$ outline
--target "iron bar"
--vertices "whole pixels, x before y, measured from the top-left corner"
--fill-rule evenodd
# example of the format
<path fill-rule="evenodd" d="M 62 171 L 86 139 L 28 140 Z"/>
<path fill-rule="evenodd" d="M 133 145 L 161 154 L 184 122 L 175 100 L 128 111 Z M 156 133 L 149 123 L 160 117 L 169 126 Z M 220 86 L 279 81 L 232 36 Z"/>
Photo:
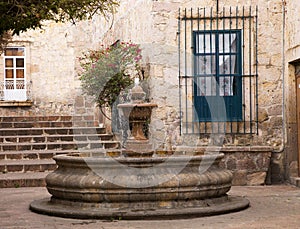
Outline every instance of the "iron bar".
<path fill-rule="evenodd" d="M 191 57 L 191 65 L 194 72 L 193 71 L 193 75 L 195 75 L 195 71 L 198 71 L 196 70 L 195 70 L 195 66 L 194 59 L 195 61 L 194 57 L 195 58 L 192 54 Z M 194 53 L 194 46 L 193 41 L 193 37 L 192 35 L 190 39 L 191 45 L 190 44 L 191 49 L 191 53 Z M 191 19 L 190 24 L 190 34 L 193 34 L 193 22 Z M 194 83 L 192 83 L 192 84 L 192 89 L 193 93 L 195 90 L 194 86 L 195 87 Z M 193 15 L 193 10 L 191 7 L 190 14 L 192 18 Z M 192 132 L 195 132 L 194 127 L 194 125 L 192 125 Z"/>
<path fill-rule="evenodd" d="M 230 44 L 229 48 L 230 48 L 232 40 L 231 41 L 232 21 L 232 9 L 230 6 L 230 11 L 229 28 L 229 44 Z M 232 57 L 231 59 L 232 53 L 230 49 L 229 51 L 230 55 L 229 56 L 229 61 L 230 65 L 229 63 L 230 68 L 229 66 L 230 74 L 230 83 L 231 81 L 233 76 L 232 75 Z M 231 116 L 230 121 L 230 129 L 232 133 L 233 124 L 232 123 L 232 115 L 233 113 L 232 108 L 233 110 L 232 105 L 232 101 L 230 104 L 230 111 L 231 115 L 229 116 Z M 237 34 L 236 35 L 237 37 Z"/>
<path fill-rule="evenodd" d="M 251 37 L 251 26 L 252 28 L 251 20 L 249 20 L 249 73 L 251 76 L 252 72 L 252 59 L 251 50 L 252 52 L 251 45 L 252 40 Z M 250 131 L 252 134 L 252 126 L 251 122 L 252 118 L 252 96 L 250 93 L 249 97 L 250 101 Z M 251 93 L 252 90 L 252 78 L 250 78 L 249 81 L 249 89 Z M 249 10 L 250 16 L 251 14 L 251 7 L 250 5 Z"/>
<path fill-rule="evenodd" d="M 185 68 L 185 75 L 187 75 L 187 51 L 186 53 L 187 47 L 187 21 L 185 21 L 185 30 L 184 41 L 185 39 L 184 52 Z M 187 113 L 188 106 L 187 95 L 188 97 L 187 84 L 187 79 L 185 79 L 185 97 L 186 99 L 185 103 L 186 119 L 186 130 L 188 130 L 188 117 Z M 184 13 L 185 15 L 186 17 L 186 8 Z"/>
<path fill-rule="evenodd" d="M 245 12 L 245 8 L 243 5 L 243 10 L 242 27 L 242 31 L 243 35 L 242 40 L 242 75 L 245 75 L 245 39 L 245 16 L 244 18 Z M 246 133 L 246 103 L 245 96 L 243 96 L 243 117 L 244 123 L 243 121 L 244 127 L 244 133 Z M 245 95 L 245 80 L 244 78 L 242 79 L 243 95 Z"/>
<path fill-rule="evenodd" d="M 255 76 L 256 78 L 256 133 L 258 136 L 258 105 L 259 107 L 258 98 L 258 32 L 257 34 L 258 28 L 258 6 L 256 6 L 256 10 L 255 21 L 256 25 L 255 32 L 255 46 L 256 62 L 255 70 L 256 72 Z"/>
<path fill-rule="evenodd" d="M 178 74 L 179 92 L 179 111 L 180 127 L 180 136 L 182 133 L 182 103 L 181 86 L 182 88 L 181 81 L 181 47 L 181 43 L 180 45 L 181 39 L 180 40 L 181 32 L 181 20 L 178 20 L 178 29 L 177 33 L 178 43 Z M 179 19 L 181 13 L 179 7 L 178 13 Z"/>

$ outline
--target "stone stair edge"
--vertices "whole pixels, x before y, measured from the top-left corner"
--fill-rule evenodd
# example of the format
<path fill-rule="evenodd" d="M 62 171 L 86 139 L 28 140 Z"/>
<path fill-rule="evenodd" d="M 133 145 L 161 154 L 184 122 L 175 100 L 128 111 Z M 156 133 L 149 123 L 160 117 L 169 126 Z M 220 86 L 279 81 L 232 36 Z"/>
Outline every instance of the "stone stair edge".
<path fill-rule="evenodd" d="M 49 171 L 44 171 L 46 172 L 36 172 L 16 173 L 12 173 L 0 174 L 0 188 L 12 188 L 31 187 L 46 187 L 45 178 L 49 173 Z"/>
<path fill-rule="evenodd" d="M 69 135 L 61 134 L 43 135 L 12 135 L 0 136 L 0 140 L 2 138 L 23 138 L 40 137 L 54 137 L 52 138 L 59 137 L 80 137 L 85 136 L 89 137 L 94 136 L 100 136 L 109 137 L 109 136 L 113 137 L 114 135 L 111 133 L 89 133 L 82 135 L 83 134 L 78 134 L 74 133 L 76 134 L 67 134 Z"/>
<path fill-rule="evenodd" d="M 40 165 L 51 164 L 55 164 L 55 161 L 52 159 L 19 159 L 17 160 L 0 160 L 0 166 L 15 165 Z"/>
<path fill-rule="evenodd" d="M 15 131 L 20 130 L 29 130 L 27 129 L 33 130 L 38 129 L 36 130 L 51 129 L 105 129 L 105 127 L 94 126 L 92 127 L 86 126 L 88 127 L 82 126 L 73 126 L 69 127 L 41 127 L 25 128 L 0 128 L 0 131 L 4 131 L 11 130 Z"/>
<path fill-rule="evenodd" d="M 63 134 L 67 135 L 72 134 L 82 134 L 101 133 L 105 134 L 103 133 L 112 134 L 107 132 L 105 127 L 81 127 L 74 126 L 70 127 L 54 127 L 34 128 L 0 128 L 0 135 L 2 136 L 15 135 L 44 135 Z"/>
<path fill-rule="evenodd" d="M 81 125 L 84 127 L 87 126 L 92 127 L 96 127 L 95 123 L 96 122 L 92 120 L 80 121 L 33 121 L 35 120 L 28 122 L 17 122 L 13 121 L 7 122 L 0 122 L 0 128 L 30 128 L 37 127 L 41 128 L 48 127 L 65 127 L 76 126 L 74 127 Z"/>
<path fill-rule="evenodd" d="M 61 150 L 53 149 L 51 150 L 39 150 L 23 151 L 0 151 L 0 155 L 7 154 L 31 154 L 38 153 L 42 154 L 49 153 L 71 153 L 79 151 L 77 149 L 71 150 L 73 149 L 69 150 Z"/>
<path fill-rule="evenodd" d="M 17 151 L 1 151 L 0 154 L 0 161 L 3 160 L 3 161 L 12 160 L 18 160 L 23 159 L 27 160 L 38 159 L 52 159 L 54 155 L 69 154 L 76 153 L 79 151 L 74 149 L 75 150 L 37 150 Z"/>
<path fill-rule="evenodd" d="M 0 151 L 0 160 L 20 160 L 18 159 L 9 159 L 1 158 L 1 156 L 6 155 L 11 155 L 16 154 L 21 155 L 36 154 L 48 154 L 59 155 L 64 154 L 83 153 L 87 153 L 92 152 L 92 153 L 101 151 L 106 150 L 110 150 L 108 149 L 99 148 L 101 149 L 94 148 L 92 149 L 87 149 L 83 148 L 85 149 L 78 149 L 60 150 L 56 149 L 46 150 L 29 150 L 17 151 L 19 150 L 11 151 Z M 122 149 L 117 149 L 120 150 Z"/>
<path fill-rule="evenodd" d="M 40 172 L 35 172 L 29 171 L 31 172 L 21 173 L 0 173 L 0 180 L 6 179 L 4 180 L 19 178 L 28 177 L 32 178 L 45 177 L 48 173 L 49 175 L 50 171 Z"/>
<path fill-rule="evenodd" d="M 14 142 L 4 143 L 0 143 L 0 146 L 6 145 L 4 146 L 13 145 L 21 145 L 19 146 L 28 145 L 46 145 L 44 144 L 48 145 L 63 144 L 68 144 L 72 143 L 76 144 L 93 143 L 91 144 L 98 143 L 115 143 L 120 141 L 114 140 L 105 140 L 101 141 L 97 140 L 91 140 L 83 141 L 76 140 L 72 141 L 68 141 L 50 142 L 29 142 L 31 143 L 25 142 Z"/>
<path fill-rule="evenodd" d="M 116 148 L 120 147 L 120 142 L 118 141 L 87 141 L 79 142 L 81 141 L 75 142 L 70 141 L 68 142 L 56 142 L 34 143 L 20 143 L 16 144 L 10 143 L 0 143 L 0 149 L 3 151 L 21 151 L 42 150 L 55 150 L 53 149 L 66 150 L 78 149 L 87 148 L 96 148 L 100 149 L 105 148 Z"/>
<path fill-rule="evenodd" d="M 93 119 L 90 119 L 95 117 L 92 115 L 35 115 L 29 116 L 27 115 L 23 116 L 19 115 L 17 116 L 0 116 L 0 121 L 7 120 L 11 121 L 12 119 L 16 119 L 23 120 L 24 122 L 32 120 L 37 120 L 43 121 L 43 120 L 47 121 L 48 120 L 53 121 L 57 120 L 68 121 L 73 119 L 74 118 L 81 118 L 79 117 L 85 118 L 86 121 L 87 119 L 91 120 Z"/>
<path fill-rule="evenodd" d="M 82 153 L 99 153 L 99 149 L 95 148 L 93 149 L 81 149 L 61 150 L 34 150 L 14 151 L 0 151 L 0 163 L 2 160 L 3 164 L 4 162 L 12 160 L 13 161 L 24 160 L 41 159 L 39 160 L 49 159 L 53 159 L 54 156 L 61 155 L 73 154 Z M 101 152 L 106 149 L 101 148 Z"/>
<path fill-rule="evenodd" d="M 21 160 L 4 160 L 0 161 L 0 174 L 20 173 L 37 172 L 53 171 L 58 167 L 53 159 L 33 159 L 29 160 L 23 159 Z"/>
<path fill-rule="evenodd" d="M 0 136 L 0 143 L 7 144 L 17 144 L 23 142 L 30 142 L 28 143 L 38 142 L 42 143 L 49 142 L 57 142 L 55 143 L 66 141 L 64 142 L 70 141 L 68 142 L 76 141 L 74 142 L 95 141 L 102 141 L 113 140 L 114 138 L 114 134 L 96 133 L 87 134 L 89 133 L 86 134 L 62 134 L 40 135 L 12 135 Z"/>

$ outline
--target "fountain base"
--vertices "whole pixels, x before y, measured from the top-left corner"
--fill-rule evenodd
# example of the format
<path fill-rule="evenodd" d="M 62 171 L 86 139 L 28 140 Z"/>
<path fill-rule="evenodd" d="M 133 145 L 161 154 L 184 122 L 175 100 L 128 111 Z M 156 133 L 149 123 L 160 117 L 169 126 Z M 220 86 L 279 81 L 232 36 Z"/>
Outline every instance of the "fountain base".
<path fill-rule="evenodd" d="M 151 202 L 127 203 L 119 203 L 117 207 L 112 203 L 95 203 L 77 202 L 53 198 L 46 198 L 41 200 L 37 200 L 31 203 L 30 209 L 35 212 L 48 215 L 68 218 L 85 219 L 126 219 L 130 220 L 139 219 L 161 219 L 182 218 L 199 217 L 215 215 L 229 213 L 239 211 L 245 209 L 249 206 L 249 202 L 246 198 L 225 195 L 225 196 L 210 199 L 187 201 L 164 201 L 155 203 Z"/>

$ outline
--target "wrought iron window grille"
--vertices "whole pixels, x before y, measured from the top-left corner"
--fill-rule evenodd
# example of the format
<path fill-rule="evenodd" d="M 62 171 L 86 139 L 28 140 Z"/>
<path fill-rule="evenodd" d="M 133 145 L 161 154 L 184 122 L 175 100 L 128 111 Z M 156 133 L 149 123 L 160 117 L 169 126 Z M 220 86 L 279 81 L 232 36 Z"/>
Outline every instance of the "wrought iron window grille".
<path fill-rule="evenodd" d="M 258 26 L 258 6 L 254 7 L 234 7 L 224 8 L 218 11 L 214 8 L 180 9 L 178 17 L 178 44 L 179 84 L 181 131 L 184 134 L 210 134 L 214 133 L 237 134 L 258 134 L 258 58 L 257 54 L 258 42 L 257 30 Z"/>

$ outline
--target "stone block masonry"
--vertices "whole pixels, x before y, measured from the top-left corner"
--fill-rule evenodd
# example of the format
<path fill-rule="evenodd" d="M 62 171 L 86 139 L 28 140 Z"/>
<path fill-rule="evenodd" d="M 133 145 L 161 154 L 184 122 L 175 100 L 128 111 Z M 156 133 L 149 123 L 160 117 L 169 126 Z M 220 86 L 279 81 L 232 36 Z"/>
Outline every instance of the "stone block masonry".
<path fill-rule="evenodd" d="M 225 147 L 221 149 L 221 152 L 225 154 L 224 158 L 221 163 L 221 167 L 229 169 L 233 174 L 233 178 L 232 185 L 262 185 L 266 184 L 267 178 L 268 173 L 270 168 L 270 163 L 272 151 L 272 147 L 249 146 L 251 147 Z"/>

